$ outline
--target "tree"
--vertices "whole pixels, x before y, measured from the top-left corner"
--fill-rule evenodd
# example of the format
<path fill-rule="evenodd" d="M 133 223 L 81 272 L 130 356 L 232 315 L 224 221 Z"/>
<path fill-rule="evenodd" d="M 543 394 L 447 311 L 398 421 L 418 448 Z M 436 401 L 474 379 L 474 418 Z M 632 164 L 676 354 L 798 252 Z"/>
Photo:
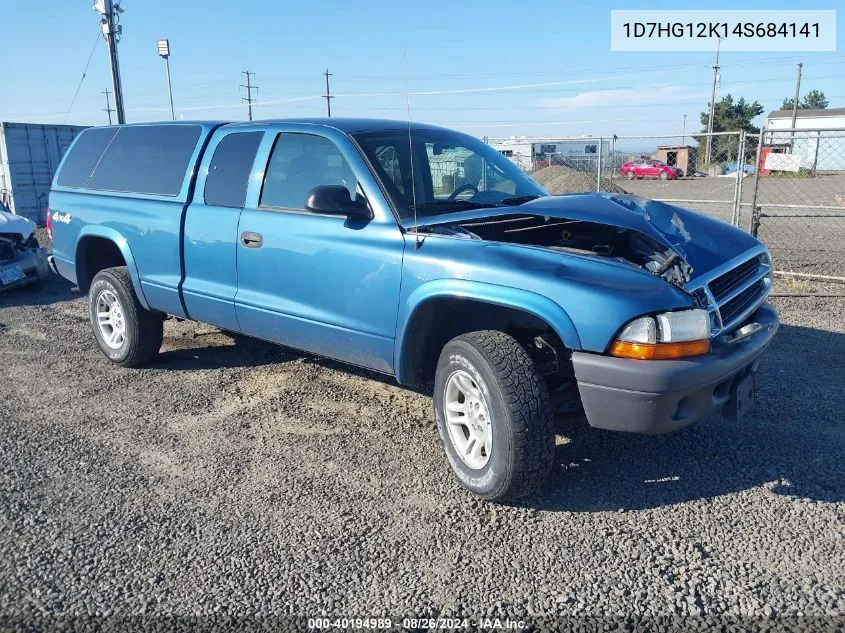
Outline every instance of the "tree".
<path fill-rule="evenodd" d="M 803 99 L 799 102 L 798 109 L 826 109 L 830 103 L 823 92 L 818 90 L 812 90 L 804 95 Z M 783 100 L 781 108 L 783 110 L 792 110 L 794 101 L 793 98 L 787 98 Z"/>
<path fill-rule="evenodd" d="M 754 134 L 759 133 L 760 129 L 752 124 L 753 119 L 763 113 L 764 109 L 758 101 L 748 102 L 743 97 L 734 102 L 733 97 L 729 93 L 716 103 L 714 109 L 713 132 L 745 131 Z M 724 162 L 736 159 L 738 150 L 736 137 L 731 136 L 727 137 L 715 137 L 711 144 L 711 163 Z M 699 155 L 703 160 L 706 155 L 706 137 L 699 137 Z M 708 131 L 709 111 L 701 112 L 701 121 L 704 133 Z"/>

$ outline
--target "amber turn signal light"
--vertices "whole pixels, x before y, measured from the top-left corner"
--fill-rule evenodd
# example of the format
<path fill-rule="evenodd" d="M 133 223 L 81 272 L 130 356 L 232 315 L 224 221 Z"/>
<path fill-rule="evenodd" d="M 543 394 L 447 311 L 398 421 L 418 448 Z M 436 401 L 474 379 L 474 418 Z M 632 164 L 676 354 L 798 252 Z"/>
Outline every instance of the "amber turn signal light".
<path fill-rule="evenodd" d="M 706 354 L 710 351 L 710 343 L 708 339 L 682 342 L 660 343 L 639 343 L 617 340 L 613 344 L 609 353 L 616 357 L 643 360 L 669 360 Z"/>

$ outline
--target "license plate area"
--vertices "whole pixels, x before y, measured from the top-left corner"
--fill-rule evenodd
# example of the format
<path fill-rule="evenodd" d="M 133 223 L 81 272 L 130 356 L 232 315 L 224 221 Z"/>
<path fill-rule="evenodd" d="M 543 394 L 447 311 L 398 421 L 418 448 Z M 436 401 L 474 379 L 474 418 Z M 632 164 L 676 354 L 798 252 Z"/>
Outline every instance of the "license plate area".
<path fill-rule="evenodd" d="M 6 285 L 25 278 L 25 274 L 19 265 L 15 264 L 0 267 L 0 283 Z"/>
<path fill-rule="evenodd" d="M 751 372 L 743 377 L 735 381 L 731 388 L 730 394 L 730 398 L 723 411 L 725 416 L 735 420 L 739 420 L 751 412 L 755 405 L 756 399 L 756 394 L 755 373 Z"/>

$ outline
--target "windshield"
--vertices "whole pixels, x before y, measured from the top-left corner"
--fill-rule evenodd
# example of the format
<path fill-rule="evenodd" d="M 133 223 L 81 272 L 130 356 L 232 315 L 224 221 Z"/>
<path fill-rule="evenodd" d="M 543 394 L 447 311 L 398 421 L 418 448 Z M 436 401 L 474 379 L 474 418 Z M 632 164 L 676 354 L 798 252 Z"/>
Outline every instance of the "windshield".
<path fill-rule="evenodd" d="M 375 170 L 402 221 L 413 217 L 413 200 L 416 199 L 417 213 L 421 217 L 469 209 L 520 203 L 547 194 L 511 161 L 496 150 L 476 138 L 447 130 L 412 129 L 413 170 L 409 158 L 409 136 L 407 131 L 366 132 L 353 135 Z"/>

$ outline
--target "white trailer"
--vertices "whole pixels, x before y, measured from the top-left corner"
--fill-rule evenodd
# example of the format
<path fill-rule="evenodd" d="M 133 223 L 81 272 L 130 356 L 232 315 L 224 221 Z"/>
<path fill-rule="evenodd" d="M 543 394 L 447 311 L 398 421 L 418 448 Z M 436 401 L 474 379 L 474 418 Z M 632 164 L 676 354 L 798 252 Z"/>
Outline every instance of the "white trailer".
<path fill-rule="evenodd" d="M 52 181 L 62 157 L 73 140 L 85 126 L 58 125 L 0 122 L 0 199 L 11 212 L 43 225 L 47 202 Z"/>

